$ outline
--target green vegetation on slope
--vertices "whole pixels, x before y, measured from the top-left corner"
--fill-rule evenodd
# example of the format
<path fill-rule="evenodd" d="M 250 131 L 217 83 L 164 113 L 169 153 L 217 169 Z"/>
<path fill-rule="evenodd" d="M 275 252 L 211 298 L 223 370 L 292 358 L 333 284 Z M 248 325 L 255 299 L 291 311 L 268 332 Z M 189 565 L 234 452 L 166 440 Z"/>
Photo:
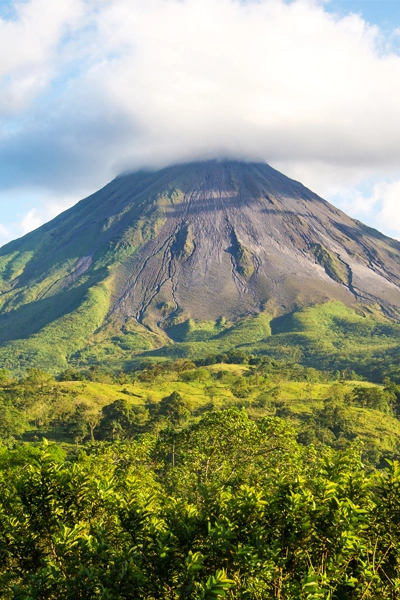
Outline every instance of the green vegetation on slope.
<path fill-rule="evenodd" d="M 128 356 L 122 352 L 126 335 L 115 336 L 112 343 L 103 344 L 95 335 L 92 344 L 72 357 L 72 363 L 80 369 L 91 363 L 102 364 L 106 361 L 114 370 L 131 368 L 147 357 L 157 360 L 171 358 L 188 358 L 193 360 L 213 354 L 225 353 L 233 349 L 260 356 L 269 356 L 276 359 L 289 360 L 320 369 L 341 370 L 349 369 L 376 381 L 381 381 L 387 375 L 400 382 L 400 325 L 386 318 L 374 307 L 363 307 L 363 310 L 350 308 L 338 302 L 330 302 L 302 309 L 287 315 L 273 318 L 267 312 L 248 317 L 236 323 L 230 323 L 225 320 L 197 322 L 190 319 L 165 331 L 175 342 L 154 350 L 143 351 L 141 346 L 135 357 L 134 343 L 128 347 L 133 352 Z M 148 339 L 149 346 L 156 344 L 154 336 L 142 328 L 143 335 Z"/>
<path fill-rule="evenodd" d="M 22 374 L 30 367 L 44 368 L 54 372 L 65 369 L 70 357 L 86 346 L 95 332 L 107 323 L 107 317 L 117 289 L 124 284 L 132 261 L 141 247 L 154 238 L 165 221 L 165 207 L 180 199 L 177 190 L 161 194 L 155 191 L 140 195 L 134 200 L 121 199 L 120 192 L 109 192 L 105 189 L 82 202 L 32 233 L 1 248 L 0 255 L 0 366 Z M 144 344 L 135 344 L 135 352 L 156 347 L 154 336 L 148 335 L 149 341 Z M 141 174 L 130 178 L 130 185 L 137 184 L 140 190 Z"/>
<path fill-rule="evenodd" d="M 339 257 L 325 248 L 320 244 L 313 244 L 312 250 L 319 264 L 324 267 L 327 274 L 335 281 L 348 285 L 349 283 L 349 276 L 348 269 L 339 258 Z"/>
<path fill-rule="evenodd" d="M 53 371 L 58 371 L 67 367 L 67 357 L 72 354 L 85 343 L 86 337 L 101 325 L 107 313 L 109 305 L 109 289 L 106 281 L 88 289 L 81 304 L 69 313 L 49 323 L 38 333 L 34 334 L 25 340 L 18 340 L 14 342 L 7 342 L 0 350 L 2 367 L 17 371 L 24 371 L 32 365 L 40 364 L 44 368 Z"/>
<path fill-rule="evenodd" d="M 386 318 L 375 308 L 352 309 L 338 302 L 331 302 L 299 310 L 287 315 L 273 318 L 269 313 L 261 313 L 230 324 L 226 319 L 197 322 L 191 319 L 170 326 L 164 331 L 152 332 L 132 318 L 126 320 L 122 328 L 106 318 L 113 291 L 113 275 L 88 289 L 83 300 L 66 315 L 60 316 L 26 339 L 10 340 L 0 347 L 0 366 L 20 375 L 31 367 L 39 367 L 54 373 L 64 370 L 68 364 L 80 369 L 95 364 L 106 364 L 114 371 L 134 369 L 145 358 L 156 360 L 187 358 L 192 360 L 236 349 L 251 354 L 292 361 L 318 369 L 339 370 L 350 369 L 375 381 L 381 381 L 386 376 L 400 382 L 400 325 Z M 37 315 L 30 315 L 33 324 Z"/>

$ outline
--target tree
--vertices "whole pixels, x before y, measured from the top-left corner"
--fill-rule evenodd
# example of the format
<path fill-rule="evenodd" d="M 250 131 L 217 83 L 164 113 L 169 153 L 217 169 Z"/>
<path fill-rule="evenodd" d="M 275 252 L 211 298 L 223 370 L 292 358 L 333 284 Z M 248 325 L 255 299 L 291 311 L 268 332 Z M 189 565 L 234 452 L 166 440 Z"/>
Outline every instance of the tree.
<path fill-rule="evenodd" d="M 10 381 L 11 377 L 10 372 L 6 369 L 0 369 L 0 386 L 4 386 L 8 384 Z"/>
<path fill-rule="evenodd" d="M 312 400 L 313 391 L 313 387 L 311 383 L 309 382 L 308 381 L 304 388 L 304 395 L 307 400 Z"/>
<path fill-rule="evenodd" d="M 324 403 L 324 407 L 318 414 L 317 420 L 321 426 L 327 428 L 334 433 L 336 437 L 347 431 L 350 418 L 350 415 L 348 410 L 344 404 L 336 400 L 328 399 Z"/>
<path fill-rule="evenodd" d="M 244 411 L 232 410 L 213 412 L 183 430 L 168 430 L 157 442 L 151 434 L 129 443 L 104 444 L 82 450 L 77 460 L 65 460 L 65 452 L 45 442 L 41 448 L 26 446 L 0 451 L 0 590 L 4 599 L 59 600 L 95 599 L 220 600 L 230 598 L 262 600 L 393 600 L 399 598 L 400 578 L 400 465 L 394 460 L 380 472 L 368 473 L 362 464 L 358 444 L 342 453 L 328 448 L 299 447 L 292 427 L 278 418 L 265 418 L 252 422 Z M 171 440 L 175 445 L 175 463 L 171 459 Z"/>
<path fill-rule="evenodd" d="M 54 379 L 52 375 L 41 370 L 36 368 L 30 368 L 24 382 L 25 384 L 34 388 L 37 388 L 43 391 L 45 387 L 49 386 L 50 384 L 54 383 Z"/>
<path fill-rule="evenodd" d="M 230 389 L 233 395 L 238 398 L 246 398 L 250 395 L 250 390 L 247 379 L 244 377 L 238 377 L 235 382 L 231 387 Z"/>
<path fill-rule="evenodd" d="M 126 437 L 128 437 L 133 418 L 131 408 L 127 401 L 121 399 L 115 401 L 107 406 L 103 407 L 100 423 L 99 434 L 100 439 L 114 440 Z"/>
<path fill-rule="evenodd" d="M 43 398 L 41 394 L 40 394 L 35 397 L 35 401 L 32 405 L 26 412 L 30 421 L 33 422 L 38 429 L 48 425 L 50 420 L 50 407 L 48 402 L 46 398 Z"/>
<path fill-rule="evenodd" d="M 210 371 L 204 368 L 199 368 L 197 369 L 189 370 L 185 371 L 180 374 L 180 380 L 187 382 L 193 381 L 204 382 L 209 380 L 211 376 Z"/>
<path fill-rule="evenodd" d="M 20 436 L 27 428 L 27 424 L 22 414 L 17 410 L 10 406 L 0 403 L 0 444 L 5 445 L 12 444 L 15 440 L 15 438 Z"/>
<path fill-rule="evenodd" d="M 363 408 L 370 408 L 382 411 L 383 412 L 389 412 L 396 399 L 395 394 L 375 386 L 371 387 L 360 386 L 353 389 L 353 398 L 355 403 Z"/>
<path fill-rule="evenodd" d="M 173 425 L 178 425 L 187 419 L 190 414 L 190 409 L 188 403 L 183 398 L 179 392 L 175 391 L 168 396 L 162 398 L 158 406 L 157 414 L 167 418 Z"/>
<path fill-rule="evenodd" d="M 59 382 L 74 381 L 85 381 L 86 379 L 85 374 L 81 371 L 76 370 L 70 367 L 67 368 L 67 369 L 58 375 L 57 379 Z"/>
<path fill-rule="evenodd" d="M 77 409 L 75 413 L 69 421 L 66 428 L 66 432 L 72 437 L 77 447 L 79 443 L 80 443 L 86 438 L 89 433 L 89 429 L 82 410 Z"/>
<path fill-rule="evenodd" d="M 343 383 L 335 383 L 330 386 L 328 390 L 327 399 L 333 400 L 337 402 L 343 402 L 349 400 L 348 391 L 346 387 Z"/>
<path fill-rule="evenodd" d="M 134 434 L 141 430 L 147 421 L 149 416 L 148 411 L 143 407 L 132 406 L 124 399 L 120 399 L 102 408 L 99 430 L 99 438 L 113 441 L 119 439 L 130 438 Z"/>
<path fill-rule="evenodd" d="M 286 472 L 290 472 L 292 462 L 297 460 L 295 433 L 292 427 L 279 418 L 264 417 L 257 422 L 252 421 L 244 410 L 233 408 L 228 410 L 208 412 L 201 420 L 178 432 L 169 430 L 164 431 L 158 441 L 158 457 L 165 466 L 165 476 L 172 488 L 190 490 L 196 485 L 208 483 L 222 489 L 223 485 L 233 486 L 262 480 L 271 473 L 278 460 L 284 462 Z"/>
<path fill-rule="evenodd" d="M 101 418 L 101 410 L 97 407 L 92 407 L 85 410 L 84 416 L 85 420 L 89 427 L 91 441 L 94 442 L 94 432 L 95 428 L 99 425 Z"/>
<path fill-rule="evenodd" d="M 187 370 L 194 369 L 196 368 L 196 364 L 191 361 L 187 359 L 178 359 L 171 365 L 171 369 L 172 369 L 179 374 Z"/>

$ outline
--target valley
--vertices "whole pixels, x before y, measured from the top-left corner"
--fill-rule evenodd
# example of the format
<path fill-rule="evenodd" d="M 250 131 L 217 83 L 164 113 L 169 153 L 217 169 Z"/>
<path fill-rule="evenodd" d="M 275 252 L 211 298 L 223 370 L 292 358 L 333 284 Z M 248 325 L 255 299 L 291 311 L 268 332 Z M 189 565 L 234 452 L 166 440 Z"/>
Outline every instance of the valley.
<path fill-rule="evenodd" d="M 208 411 L 223 411 L 234 407 L 243 410 L 254 420 L 265 416 L 278 417 L 291 423 L 302 443 L 345 449 L 356 439 L 364 443 L 366 460 L 374 467 L 384 463 L 385 458 L 396 458 L 400 452 L 400 387 L 386 378 L 385 385 L 369 383 L 350 371 L 322 371 L 292 363 L 266 358 L 259 358 L 232 350 L 225 357 L 226 363 L 220 362 L 221 356 L 209 356 L 197 365 L 187 359 L 149 363 L 134 371 L 114 373 L 97 367 L 84 371 L 67 370 L 55 379 L 49 374 L 36 369 L 31 370 L 25 379 L 13 380 L 4 371 L 0 393 L 3 418 L 0 428 L 1 438 L 9 445 L 18 440 L 39 445 L 42 438 L 60 444 L 72 457 L 80 446 L 104 440 L 129 439 L 151 432 L 155 432 L 169 426 L 171 417 L 163 413 L 161 400 L 175 396 L 182 409 L 182 416 L 171 422 L 176 427 L 187 427 L 196 422 Z M 109 409 L 119 403 L 123 412 L 115 417 L 116 433 L 107 438 L 101 431 L 101 423 Z M 124 420 L 123 411 L 131 412 L 131 423 L 119 431 L 118 419 Z"/>

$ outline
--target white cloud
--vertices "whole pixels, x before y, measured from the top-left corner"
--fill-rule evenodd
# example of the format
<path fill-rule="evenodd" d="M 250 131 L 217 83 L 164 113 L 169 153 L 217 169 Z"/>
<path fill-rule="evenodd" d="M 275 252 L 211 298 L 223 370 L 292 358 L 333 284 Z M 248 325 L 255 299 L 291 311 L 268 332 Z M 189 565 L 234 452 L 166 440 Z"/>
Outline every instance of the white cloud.
<path fill-rule="evenodd" d="M 33 208 L 22 218 L 20 225 L 21 230 L 23 235 L 35 229 L 41 225 L 41 220 L 37 213 L 37 209 Z"/>
<path fill-rule="evenodd" d="M 52 219 L 60 213 L 73 205 L 76 201 L 76 197 L 69 197 L 59 198 L 57 202 L 46 197 L 46 193 L 42 192 L 41 197 L 41 202 L 39 206 L 30 209 L 21 217 L 19 221 L 14 224 L 14 232 L 18 235 L 24 235 L 35 229 Z M 6 229 L 3 235 L 10 234 Z"/>
<path fill-rule="evenodd" d="M 80 0 L 58 0 L 52 3 L 45 0 L 31 0 L 27 2 L 14 2 L 15 18 L 11 20 L 0 19 L 0 82 L 1 86 L 0 105 L 0 114 L 12 114 L 21 110 L 40 93 L 57 73 L 56 61 L 58 44 L 67 27 L 76 24 L 81 12 Z"/>
<path fill-rule="evenodd" d="M 298 1 L 288 5 L 278 0 L 267 0 L 245 4 L 230 0 L 142 1 L 118 0 L 105 4 L 97 19 L 98 31 L 106 49 L 122 49 L 117 59 L 100 63 L 81 83 L 106 98 L 110 111 L 123 114 L 130 127 L 137 128 L 131 143 L 123 148 L 127 163 L 166 162 L 191 156 L 223 154 L 279 160 L 321 160 L 332 164 L 377 165 L 400 158 L 400 140 L 397 129 L 400 125 L 400 58 L 389 54 L 381 55 L 378 29 L 367 26 L 358 16 L 336 19 L 315 2 Z"/>
<path fill-rule="evenodd" d="M 0 112 L 20 111 L 20 120 L 6 123 L 0 136 L 0 186 L 26 185 L 41 186 L 49 193 L 81 196 L 83 189 L 96 188 L 123 169 L 168 164 L 175 161 L 218 156 L 264 159 L 332 197 L 346 185 L 355 186 L 368 176 L 400 176 L 400 58 L 382 37 L 378 28 L 367 25 L 359 16 L 338 17 L 327 12 L 325 2 L 298 0 L 287 4 L 282 0 L 71 0 L 31 0 L 20 5 L 16 21 L 0 23 L 0 73 L 7 76 Z M 353 213 L 369 199 L 360 195 L 349 208 Z M 381 225 L 393 220 L 382 211 Z M 32 213 L 27 222 L 34 223 L 40 213 Z"/>
<path fill-rule="evenodd" d="M 387 231 L 392 231 L 400 240 L 400 181 L 397 181 L 389 183 L 385 182 L 377 185 L 374 190 L 373 201 L 377 210 L 376 210 L 379 226 Z"/>
<path fill-rule="evenodd" d="M 10 233 L 8 229 L 2 224 L 0 224 L 0 240 L 3 242 L 8 241 L 10 238 Z"/>
<path fill-rule="evenodd" d="M 0 245 L 4 244 L 14 239 L 26 234 L 52 219 L 61 212 L 74 205 L 77 199 L 75 195 L 60 195 L 56 199 L 44 189 L 39 189 L 33 190 L 16 188 L 15 190 L 2 193 L 0 189 L 0 205 L 12 206 L 16 207 L 13 213 L 13 218 L 9 218 L 7 224 L 0 224 Z"/>
<path fill-rule="evenodd" d="M 362 192 L 356 189 L 338 192 L 334 202 L 341 205 L 344 210 L 356 211 L 360 219 L 364 219 L 370 223 L 375 228 L 385 232 L 395 238 L 400 239 L 400 180 L 390 182 L 382 181 L 373 185 L 370 191 Z"/>

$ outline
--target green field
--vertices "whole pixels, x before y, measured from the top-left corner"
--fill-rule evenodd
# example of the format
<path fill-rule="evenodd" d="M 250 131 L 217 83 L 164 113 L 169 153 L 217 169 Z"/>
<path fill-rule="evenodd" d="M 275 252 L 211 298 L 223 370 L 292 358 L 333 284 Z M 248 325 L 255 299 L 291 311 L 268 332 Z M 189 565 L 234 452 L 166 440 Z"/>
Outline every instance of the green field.
<path fill-rule="evenodd" d="M 295 364 L 265 359 L 253 359 L 250 365 L 244 354 L 241 358 L 242 364 L 218 363 L 198 367 L 189 361 L 164 362 L 117 375 L 97 369 L 90 369 L 86 372 L 66 371 L 59 382 L 44 372 L 33 370 L 23 379 L 3 379 L 0 392 L 3 417 L 0 426 L 4 443 L 14 444 L 16 440 L 38 443 L 42 437 L 64 444 L 70 449 L 90 441 L 90 423 L 94 439 L 102 439 L 100 423 L 105 409 L 120 401 L 140 416 L 132 417 L 135 435 L 165 426 L 169 417 L 161 411 L 162 401 L 175 393 L 179 395 L 184 411 L 183 423 L 180 419 L 173 426 L 196 422 L 205 412 L 212 410 L 225 410 L 233 407 L 245 410 L 251 419 L 257 419 L 263 416 L 279 416 L 292 423 L 304 444 L 327 443 L 337 448 L 346 447 L 356 438 L 364 441 L 373 462 L 378 463 L 383 456 L 393 457 L 400 453 L 400 423 L 398 419 L 399 385 L 385 382 L 387 387 L 366 381 L 346 379 L 345 373 L 321 371 Z M 362 400 L 362 390 L 367 390 L 366 400 Z"/>

